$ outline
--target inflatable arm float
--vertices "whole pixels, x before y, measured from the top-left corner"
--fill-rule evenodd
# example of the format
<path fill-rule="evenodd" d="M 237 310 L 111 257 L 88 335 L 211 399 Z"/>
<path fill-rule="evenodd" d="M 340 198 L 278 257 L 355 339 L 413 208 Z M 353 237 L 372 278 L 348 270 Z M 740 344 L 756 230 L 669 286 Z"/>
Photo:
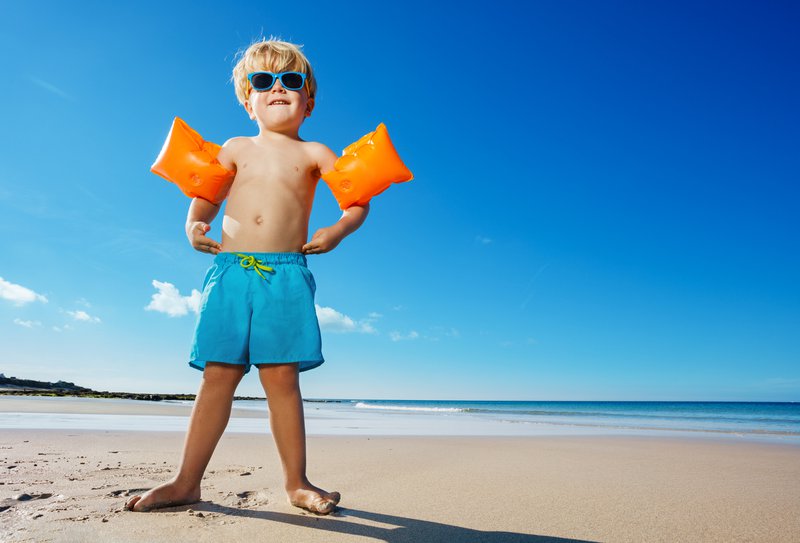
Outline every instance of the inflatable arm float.
<path fill-rule="evenodd" d="M 394 183 L 406 182 L 413 179 L 413 174 L 404 164 L 397 153 L 389 137 L 385 125 L 381 123 L 374 132 L 368 133 L 344 149 L 342 156 L 336 160 L 333 171 L 323 173 L 322 177 L 333 193 L 341 209 L 344 210 L 354 205 L 364 206 L 372 197 L 381 193 Z"/>
<path fill-rule="evenodd" d="M 236 172 L 225 169 L 217 159 L 221 146 L 205 140 L 179 117 L 175 117 L 169 133 L 160 153 L 151 168 L 152 172 L 176 184 L 187 197 L 199 197 L 215 204 L 222 202 L 226 196 Z"/>

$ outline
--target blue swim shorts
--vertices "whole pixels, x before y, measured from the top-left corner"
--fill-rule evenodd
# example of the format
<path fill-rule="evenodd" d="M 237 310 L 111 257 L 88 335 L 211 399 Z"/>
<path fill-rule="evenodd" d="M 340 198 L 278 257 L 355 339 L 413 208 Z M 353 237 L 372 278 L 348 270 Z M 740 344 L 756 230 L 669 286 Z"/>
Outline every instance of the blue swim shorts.
<path fill-rule="evenodd" d="M 312 273 L 308 268 L 305 255 L 298 252 L 250 252 L 242 253 L 222 252 L 217 254 L 204 279 L 199 313 L 194 334 L 189 365 L 202 371 L 208 361 L 244 365 L 246 374 L 253 364 L 298 363 L 300 372 L 322 365 L 324 360 L 321 350 L 321 335 L 314 302 L 316 286 Z"/>

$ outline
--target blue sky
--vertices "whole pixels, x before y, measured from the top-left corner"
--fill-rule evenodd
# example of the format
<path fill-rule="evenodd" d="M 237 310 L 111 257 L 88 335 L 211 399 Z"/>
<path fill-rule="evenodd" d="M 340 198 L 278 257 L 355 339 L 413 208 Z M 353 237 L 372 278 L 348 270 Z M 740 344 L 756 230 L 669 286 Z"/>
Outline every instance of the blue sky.
<path fill-rule="evenodd" d="M 189 202 L 176 188 L 148 171 L 176 114 L 213 142 L 257 131 L 237 102 L 229 80 L 235 53 L 263 34 L 303 44 L 320 82 L 316 110 L 300 131 L 304 139 L 324 142 L 337 152 L 383 121 L 416 179 L 379 195 L 365 224 L 331 253 L 309 257 L 323 319 L 324 366 L 302 375 L 306 397 L 574 400 L 800 400 L 799 71 L 798 8 L 787 2 L 532 2 L 380 4 L 312 2 L 72 3 L 7 1 L 0 27 L 0 157 L 0 219 L 5 243 L 0 260 L 0 372 L 18 377 L 69 381 L 98 390 L 195 393 L 201 374 L 186 364 L 196 315 L 183 300 L 199 288 L 211 257 L 192 250 L 182 231 Z M 324 183 L 320 183 L 308 233 L 337 221 L 341 213 Z M 171 293 L 172 311 L 183 308 L 184 316 L 147 309 L 155 295 Z M 262 394 L 254 371 L 237 390 L 242 395 Z M 220 239 L 221 214 L 209 234 Z"/>

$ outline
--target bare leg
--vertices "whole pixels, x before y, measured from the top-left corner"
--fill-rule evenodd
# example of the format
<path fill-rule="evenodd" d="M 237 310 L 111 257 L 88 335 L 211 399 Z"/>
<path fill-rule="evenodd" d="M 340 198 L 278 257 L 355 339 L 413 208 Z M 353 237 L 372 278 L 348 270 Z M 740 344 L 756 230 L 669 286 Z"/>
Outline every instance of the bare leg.
<path fill-rule="evenodd" d="M 244 366 L 208 362 L 205 368 L 202 381 L 194 404 L 184 445 L 181 463 L 177 474 L 169 481 L 142 494 L 130 498 L 125 505 L 125 509 L 140 512 L 145 512 L 155 508 L 194 503 L 200 500 L 200 483 L 211 456 L 229 420 L 234 392 L 244 373 Z"/>
<path fill-rule="evenodd" d="M 316 513 L 327 514 L 333 511 L 340 498 L 339 492 L 327 492 L 311 484 L 306 475 L 306 445 L 303 407 L 299 384 L 298 364 L 265 364 L 259 366 L 259 376 L 267 397 L 270 413 L 270 425 L 283 466 L 285 477 L 285 487 L 291 504 Z"/>

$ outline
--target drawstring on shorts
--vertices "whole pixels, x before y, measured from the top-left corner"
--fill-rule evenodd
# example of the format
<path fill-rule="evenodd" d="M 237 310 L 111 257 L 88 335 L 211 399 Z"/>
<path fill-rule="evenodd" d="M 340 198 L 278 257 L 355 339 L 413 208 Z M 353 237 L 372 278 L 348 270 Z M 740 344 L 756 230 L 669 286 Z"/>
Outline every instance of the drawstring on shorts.
<path fill-rule="evenodd" d="M 263 260 L 257 259 L 251 255 L 247 255 L 239 253 L 235 255 L 241 258 L 239 262 L 240 266 L 246 269 L 254 269 L 264 280 L 268 279 L 262 274 L 261 270 L 263 270 L 275 274 L 274 268 L 264 265 Z"/>

